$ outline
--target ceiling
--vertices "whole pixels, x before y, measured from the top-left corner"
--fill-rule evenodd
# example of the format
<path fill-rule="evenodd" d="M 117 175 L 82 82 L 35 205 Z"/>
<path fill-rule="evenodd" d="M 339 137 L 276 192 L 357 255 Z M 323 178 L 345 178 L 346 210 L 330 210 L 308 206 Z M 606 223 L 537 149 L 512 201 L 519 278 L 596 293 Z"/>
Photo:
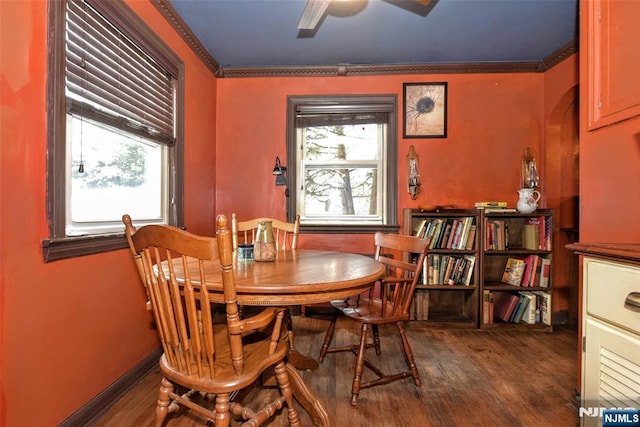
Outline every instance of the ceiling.
<path fill-rule="evenodd" d="M 297 30 L 305 5 L 305 0 L 155 0 L 156 5 L 192 44 L 198 48 L 218 75 L 227 75 L 235 69 L 267 70 L 280 67 L 295 68 L 341 67 L 351 69 L 374 66 L 398 67 L 451 64 L 509 66 L 521 64 L 540 65 L 567 49 L 575 52 L 578 33 L 578 0 L 433 0 L 424 6 L 413 0 L 368 0 L 332 1 L 315 30 Z"/>

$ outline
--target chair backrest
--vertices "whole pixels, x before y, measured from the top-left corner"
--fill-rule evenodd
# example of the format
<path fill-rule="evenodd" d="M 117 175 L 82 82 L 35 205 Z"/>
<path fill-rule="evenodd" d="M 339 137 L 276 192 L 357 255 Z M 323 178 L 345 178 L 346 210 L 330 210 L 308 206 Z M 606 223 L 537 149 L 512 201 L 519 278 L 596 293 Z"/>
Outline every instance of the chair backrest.
<path fill-rule="evenodd" d="M 242 333 L 246 325 L 239 317 L 233 269 L 233 254 L 231 234 L 227 227 L 227 219 L 223 214 L 217 217 L 217 238 L 199 236 L 169 225 L 149 225 L 142 227 L 130 235 L 134 253 L 140 255 L 144 279 L 150 299 L 159 336 L 163 346 L 166 361 L 174 369 L 186 375 L 215 378 L 215 366 L 233 366 L 237 376 L 244 372 L 244 360 L 242 342 Z M 205 268 L 206 262 L 219 260 L 219 266 L 212 267 L 221 269 L 224 297 L 226 304 L 226 322 L 228 339 L 214 340 L 215 321 L 224 324 L 224 316 L 216 316 L 212 297 L 214 293 L 205 284 L 212 271 Z M 216 354 L 216 348 L 222 345 L 230 347 L 227 358 Z M 281 333 L 274 328 L 276 342 Z"/>
<path fill-rule="evenodd" d="M 125 235 L 127 239 L 138 273 L 146 291 L 148 300 L 146 301 L 147 310 L 152 310 L 151 303 L 149 297 L 149 293 L 145 281 L 145 277 L 141 254 L 137 252 L 133 244 L 132 237 L 136 232 L 136 227 L 133 225 L 132 220 L 128 214 L 122 216 L 122 220 L 125 226 Z"/>
<path fill-rule="evenodd" d="M 374 238 L 376 247 L 375 259 L 386 266 L 386 276 L 376 284 L 381 287 L 374 290 L 376 297 L 382 300 L 382 316 L 408 316 L 411 303 L 416 287 L 421 276 L 429 245 L 429 239 L 424 239 L 413 236 L 376 232 Z"/>
<path fill-rule="evenodd" d="M 297 249 L 300 226 L 300 218 L 298 214 L 293 223 L 284 222 L 276 219 L 265 217 L 256 218 L 245 221 L 238 221 L 235 213 L 232 213 L 232 220 L 233 249 L 236 250 L 239 243 L 253 243 L 260 220 L 261 221 L 271 221 L 275 240 L 276 240 L 278 249 Z"/>

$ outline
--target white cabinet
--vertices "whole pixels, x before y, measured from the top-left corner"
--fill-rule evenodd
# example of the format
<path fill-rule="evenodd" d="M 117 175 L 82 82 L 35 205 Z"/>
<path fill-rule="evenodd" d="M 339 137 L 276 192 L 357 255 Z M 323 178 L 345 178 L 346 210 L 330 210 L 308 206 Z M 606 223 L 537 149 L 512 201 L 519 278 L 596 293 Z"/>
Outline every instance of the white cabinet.
<path fill-rule="evenodd" d="M 595 413 L 595 408 L 640 408 L 640 305 L 640 265 L 634 261 L 596 257 L 585 255 L 583 259 L 583 282 L 582 331 L 583 347 L 581 373 L 582 378 L 580 420 L 582 426 L 602 426 L 601 416 L 588 416 Z"/>

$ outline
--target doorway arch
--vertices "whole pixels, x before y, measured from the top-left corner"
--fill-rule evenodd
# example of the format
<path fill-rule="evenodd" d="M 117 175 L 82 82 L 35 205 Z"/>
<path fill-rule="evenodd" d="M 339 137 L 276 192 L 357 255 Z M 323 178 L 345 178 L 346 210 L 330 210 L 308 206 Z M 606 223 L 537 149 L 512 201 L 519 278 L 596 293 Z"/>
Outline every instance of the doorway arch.
<path fill-rule="evenodd" d="M 572 253 L 564 246 L 578 240 L 579 208 L 579 119 L 578 86 L 576 85 L 565 92 L 560 98 L 549 115 L 545 129 L 544 157 L 545 171 L 543 182 L 546 205 L 555 211 L 554 228 L 554 266 L 552 279 L 554 284 L 554 298 L 553 309 L 555 313 L 567 313 L 567 320 L 572 324 L 577 324 L 577 267 Z"/>

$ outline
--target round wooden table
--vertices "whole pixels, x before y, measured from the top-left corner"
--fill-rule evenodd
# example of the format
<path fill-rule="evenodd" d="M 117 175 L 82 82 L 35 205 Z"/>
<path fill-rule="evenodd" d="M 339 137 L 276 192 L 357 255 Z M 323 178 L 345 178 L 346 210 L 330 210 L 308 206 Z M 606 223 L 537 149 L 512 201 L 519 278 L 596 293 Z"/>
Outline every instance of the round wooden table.
<path fill-rule="evenodd" d="M 375 281 L 385 274 L 384 266 L 372 258 L 362 255 L 332 251 L 310 250 L 298 249 L 278 252 L 274 262 L 234 261 L 234 269 L 238 304 L 250 306 L 280 306 L 303 305 L 327 302 L 337 299 L 342 299 L 359 294 L 369 289 Z M 316 425 L 326 426 L 330 425 L 326 411 L 320 400 L 313 395 L 295 368 L 312 369 L 317 367 L 315 360 L 301 355 L 297 352 L 291 339 L 287 370 L 292 381 L 292 387 L 295 397 L 310 415 Z M 207 286 L 210 291 L 219 291 L 212 299 L 223 304 L 221 269 L 218 261 L 205 264 Z M 177 278 L 184 274 L 181 263 L 174 263 Z"/>

